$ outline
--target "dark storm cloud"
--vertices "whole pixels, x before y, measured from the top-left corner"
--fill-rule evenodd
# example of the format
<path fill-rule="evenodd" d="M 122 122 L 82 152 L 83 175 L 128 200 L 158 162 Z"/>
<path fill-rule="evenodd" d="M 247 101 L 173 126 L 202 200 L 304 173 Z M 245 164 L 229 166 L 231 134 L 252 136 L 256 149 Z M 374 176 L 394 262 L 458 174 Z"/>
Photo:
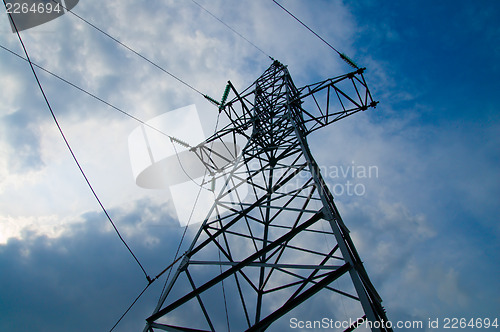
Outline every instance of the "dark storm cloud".
<path fill-rule="evenodd" d="M 0 283 L 2 287 L 0 294 L 0 331 L 108 331 L 132 301 L 147 284 L 146 279 L 114 232 L 108 230 L 107 219 L 100 213 L 88 213 L 84 216 L 85 222 L 70 226 L 64 234 L 57 238 L 49 238 L 31 233 L 25 232 L 22 240 L 10 239 L 7 244 L 0 246 Z M 141 211 L 149 210 L 162 218 L 162 224 L 154 225 L 154 233 L 144 225 L 146 231 L 163 240 L 152 246 L 141 234 L 125 237 L 139 259 L 152 277 L 163 269 L 173 258 L 182 229 L 174 224 L 172 219 L 165 215 L 161 215 L 161 207 L 152 205 L 146 201 L 140 201 L 128 212 L 117 210 L 109 211 L 115 215 L 122 215 L 115 221 L 118 227 L 140 221 Z M 151 312 L 161 288 L 162 279 L 152 286 L 134 309 L 116 331 L 139 331 L 143 326 L 144 320 Z"/>

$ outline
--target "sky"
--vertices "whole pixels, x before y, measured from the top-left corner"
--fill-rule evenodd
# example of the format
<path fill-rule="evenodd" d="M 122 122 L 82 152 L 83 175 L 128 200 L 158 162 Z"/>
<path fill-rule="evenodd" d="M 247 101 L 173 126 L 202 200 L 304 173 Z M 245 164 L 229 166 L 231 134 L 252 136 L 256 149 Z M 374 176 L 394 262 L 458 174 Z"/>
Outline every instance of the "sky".
<path fill-rule="evenodd" d="M 500 3 L 493 0 L 469 1 L 288 1 L 279 1 L 335 47 L 366 68 L 365 77 L 378 106 L 328 126 L 307 137 L 314 156 L 325 171 L 325 178 L 368 272 L 392 321 L 424 321 L 449 318 L 500 318 L 500 224 L 500 94 L 500 24 Z M 109 331 L 147 283 L 144 275 L 108 222 L 65 146 L 26 62 L 0 48 L 0 278 L 0 331 Z M 271 63 L 268 55 L 287 65 L 297 87 L 351 71 L 337 54 L 269 0 L 219 1 L 198 0 L 202 5 L 258 47 L 253 46 L 190 1 L 81 1 L 73 11 L 201 92 L 219 100 L 228 79 L 241 91 L 250 85 Z M 68 141 L 95 190 L 127 242 L 150 275 L 156 275 L 172 262 L 184 229 L 179 226 L 170 191 L 139 188 L 135 183 L 128 154 L 128 137 L 138 122 L 37 68 L 38 77 Z M 218 112 L 200 94 L 102 34 L 70 13 L 20 34 L 33 62 L 144 121 L 173 110 L 196 103 L 205 131 L 213 130 Z M 152 284 L 114 331 L 139 331 L 155 307 L 164 279 Z M 22 55 L 20 42 L 10 29 L 5 11 L 0 17 L 0 45 Z M 339 174 L 344 169 L 376 169 L 371 175 Z M 348 180 L 359 185 L 357 194 L 341 190 Z M 304 320 L 322 319 L 311 310 L 299 317 Z M 183 243 L 189 243 L 197 227 L 190 226 Z"/>

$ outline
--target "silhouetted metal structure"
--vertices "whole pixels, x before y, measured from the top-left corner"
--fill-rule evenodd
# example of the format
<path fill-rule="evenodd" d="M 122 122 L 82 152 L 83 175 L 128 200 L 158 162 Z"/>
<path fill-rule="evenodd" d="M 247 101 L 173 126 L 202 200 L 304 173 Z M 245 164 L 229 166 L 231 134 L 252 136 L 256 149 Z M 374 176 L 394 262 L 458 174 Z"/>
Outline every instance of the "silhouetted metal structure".
<path fill-rule="evenodd" d="M 245 91 L 239 93 L 230 82 L 228 102 L 220 104 L 220 109 L 230 122 L 204 142 L 191 150 L 203 161 L 212 177 L 224 177 L 226 185 L 216 196 L 216 201 L 189 248 L 184 255 L 152 314 L 147 320 L 145 331 L 245 331 L 262 331 L 279 325 L 279 320 L 283 319 L 288 327 L 295 308 L 326 306 L 332 320 L 350 323 L 341 327 L 349 332 L 360 325 L 372 327 L 372 331 L 391 331 L 385 325 L 386 317 L 380 298 L 371 282 L 335 204 L 332 196 L 309 149 L 306 137 L 314 131 L 353 114 L 376 106 L 363 76 L 363 69 L 299 88 L 295 86 L 286 66 L 276 61 Z M 231 154 L 234 159 L 219 155 L 210 149 L 212 142 L 233 142 Z M 243 141 L 240 152 L 235 147 Z M 219 213 L 222 207 L 227 212 Z M 339 316 L 340 311 L 348 316 Z"/>

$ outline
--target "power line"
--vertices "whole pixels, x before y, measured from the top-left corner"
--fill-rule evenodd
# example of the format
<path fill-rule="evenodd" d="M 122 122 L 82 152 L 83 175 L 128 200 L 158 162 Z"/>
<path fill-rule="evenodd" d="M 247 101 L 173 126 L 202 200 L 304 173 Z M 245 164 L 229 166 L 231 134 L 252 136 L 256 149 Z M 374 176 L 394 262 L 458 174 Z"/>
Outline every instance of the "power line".
<path fill-rule="evenodd" d="M 275 0 L 272 0 L 273 2 L 297 21 L 322 41 L 340 56 L 341 59 L 351 66 L 357 69 L 359 69 L 359 68 L 348 56 L 343 53 L 342 53 L 335 48 L 323 38 L 308 26 L 304 23 L 297 17 L 284 7 Z"/>
<path fill-rule="evenodd" d="M 190 0 L 210 15 L 229 29 L 234 33 L 246 41 L 262 53 L 268 57 L 274 62 L 274 58 L 272 57 L 255 44 L 245 37 L 240 33 L 227 24 L 211 12 L 196 1 L 194 0 Z"/>
<path fill-rule="evenodd" d="M 114 329 L 126 315 L 132 308 L 139 299 L 142 296 L 152 283 L 159 279 L 164 273 L 172 268 L 183 256 L 181 256 L 176 259 L 168 266 L 161 272 L 155 277 L 153 279 L 149 280 L 148 284 L 142 291 L 134 300 L 120 317 L 110 330 L 110 332 L 112 332 Z"/>
<path fill-rule="evenodd" d="M 53 76 L 54 77 L 71 86 L 86 94 L 125 115 L 146 126 L 170 138 L 171 137 L 160 130 L 131 114 L 125 111 L 96 95 L 70 81 L 39 65 L 33 62 L 30 63 L 34 66 Z M 25 57 L 15 52 L 0 44 L 0 48 L 1 48 L 23 60 L 28 61 Z"/>
<path fill-rule="evenodd" d="M 177 76 L 167 70 L 161 66 L 135 50 L 116 38 L 112 36 L 86 19 L 79 15 L 75 13 L 71 10 L 65 7 L 61 4 L 55 0 L 51 0 L 56 3 L 62 6 L 65 10 L 93 28 L 106 36 L 123 47 L 132 52 L 141 58 L 149 63 L 178 81 L 199 94 L 203 96 L 205 95 L 200 91 Z"/>
<path fill-rule="evenodd" d="M 115 328 L 126 315 L 132 308 L 139 299 L 142 296 L 152 283 L 152 281 L 151 280 L 142 291 L 135 299 L 131 304 L 120 317 L 110 330 L 110 332 L 112 332 Z"/>
<path fill-rule="evenodd" d="M 297 21 L 311 32 L 317 37 L 330 47 L 333 50 L 340 55 L 341 53 L 336 49 L 329 43 L 314 31 L 310 28 L 293 14 L 275 0 L 272 0 L 272 1 Z"/>
<path fill-rule="evenodd" d="M 148 284 L 142 291 L 134 300 L 120 317 L 110 330 L 110 332 L 112 332 L 114 329 L 126 315 L 132 308 L 139 299 L 145 292 L 149 287 L 149 286 L 161 277 L 164 273 L 168 271 L 182 258 L 183 258 L 183 254 L 177 258 L 168 266 L 163 270 L 155 277 L 154 278 L 149 280 Z M 167 279 L 168 281 L 168 276 Z"/>
<path fill-rule="evenodd" d="M 13 26 L 15 30 L 33 74 L 35 79 L 53 119 L 67 147 L 75 162 L 96 200 L 100 206 L 109 221 L 122 242 L 128 250 L 140 268 L 143 272 L 148 282 L 151 282 L 151 279 L 138 259 L 126 242 L 120 233 L 106 209 L 95 191 L 83 169 L 79 162 L 68 141 L 58 121 L 56 116 L 44 91 L 40 81 L 32 63 L 27 50 L 22 39 L 12 16 L 9 12 L 7 12 Z M 7 6 L 5 0 L 2 1 L 7 9 Z"/>
<path fill-rule="evenodd" d="M 40 69 L 56 78 L 80 91 L 88 95 L 102 103 L 123 114 L 129 117 L 147 127 L 167 137 L 174 143 L 174 142 L 181 145 L 187 144 L 183 142 L 182 143 L 176 138 L 165 133 L 159 129 L 153 126 L 131 114 L 116 106 L 107 101 L 72 82 L 49 70 L 33 62 L 31 62 L 32 65 Z M 23 60 L 28 61 L 26 58 L 19 54 L 0 44 L 0 48 L 14 55 Z"/>

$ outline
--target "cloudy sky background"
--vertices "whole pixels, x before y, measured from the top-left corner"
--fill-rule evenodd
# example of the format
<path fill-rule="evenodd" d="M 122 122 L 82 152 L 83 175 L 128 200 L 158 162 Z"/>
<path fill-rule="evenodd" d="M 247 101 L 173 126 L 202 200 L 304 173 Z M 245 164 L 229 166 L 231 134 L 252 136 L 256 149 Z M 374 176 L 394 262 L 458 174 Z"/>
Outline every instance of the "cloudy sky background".
<path fill-rule="evenodd" d="M 500 135 L 500 66 L 500 4 L 495 1 L 418 1 L 388 2 L 363 0 L 352 3 L 314 0 L 281 2 L 333 45 L 367 68 L 366 77 L 378 107 L 327 127 L 308 138 L 318 163 L 326 167 L 377 166 L 378 176 L 359 178 L 325 176 L 331 186 L 348 180 L 364 185 L 365 195 L 336 195 L 337 203 L 391 320 L 423 320 L 448 317 L 500 317 L 499 259 Z M 58 132 L 26 62 L 1 49 L 0 60 L 0 331 L 108 331 L 146 284 L 144 276 L 110 226 L 85 183 Z M 129 162 L 127 137 L 139 123 L 38 69 L 37 71 L 48 98 L 77 157 L 106 208 L 151 277 L 171 262 L 183 231 L 178 225 L 169 192 L 140 189 L 135 185 Z M 74 11 L 207 95 L 219 99 L 228 79 L 240 90 L 251 84 L 272 62 L 264 54 L 222 25 L 191 1 L 112 1 L 81 1 Z M 101 34 L 71 14 L 21 33 L 32 61 L 57 74 L 143 120 L 195 103 L 202 114 L 204 129 L 214 128 L 217 112 L 200 95 Z M 203 5 L 271 56 L 288 65 L 297 87 L 350 71 L 334 52 L 268 0 L 244 1 L 200 1 Z M 164 280 L 153 284 L 115 331 L 138 331 L 154 308 Z M 22 49 L 4 14 L 0 19 L 0 44 L 20 54 Z M 299 319 L 322 319 L 309 312 Z M 187 233 L 187 243 L 195 228 Z"/>

